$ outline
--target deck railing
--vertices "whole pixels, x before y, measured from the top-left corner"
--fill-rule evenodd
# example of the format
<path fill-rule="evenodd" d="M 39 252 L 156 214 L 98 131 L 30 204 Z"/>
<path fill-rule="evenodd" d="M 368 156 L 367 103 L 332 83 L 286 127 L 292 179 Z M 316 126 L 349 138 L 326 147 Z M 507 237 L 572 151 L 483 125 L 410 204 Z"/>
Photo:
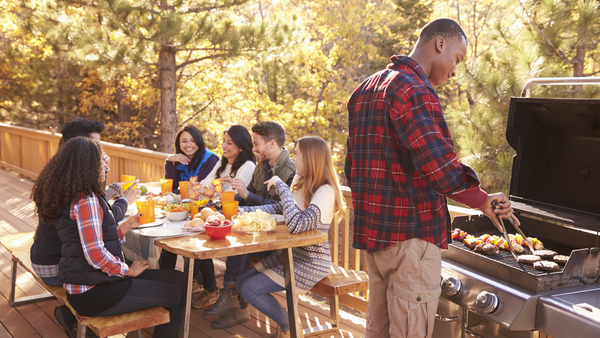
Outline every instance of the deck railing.
<path fill-rule="evenodd" d="M 61 135 L 48 132 L 29 129 L 0 123 L 0 167 L 19 173 L 21 176 L 35 180 L 50 158 L 56 153 Z M 104 150 L 111 158 L 110 170 L 107 183 L 118 182 L 122 174 L 134 175 L 142 182 L 155 182 L 164 177 L 164 161 L 169 154 L 105 142 L 101 142 Z M 364 252 L 352 248 L 351 243 L 352 230 L 351 226 L 352 214 L 352 195 L 350 189 L 344 186 L 341 191 L 349 208 L 340 222 L 332 224 L 330 235 L 330 245 L 333 263 L 347 269 L 360 270 L 367 270 Z M 352 295 L 344 295 L 339 298 L 341 303 L 366 313 L 368 297 L 368 292 Z M 450 206 L 451 217 L 458 215 L 470 215 L 477 212 L 468 209 Z"/>

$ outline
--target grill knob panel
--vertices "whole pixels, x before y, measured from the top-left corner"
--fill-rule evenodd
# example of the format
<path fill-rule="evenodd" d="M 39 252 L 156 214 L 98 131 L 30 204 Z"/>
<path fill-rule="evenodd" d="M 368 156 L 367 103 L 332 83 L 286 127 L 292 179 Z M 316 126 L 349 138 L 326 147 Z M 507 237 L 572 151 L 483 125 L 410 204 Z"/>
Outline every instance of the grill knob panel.
<path fill-rule="evenodd" d="M 490 293 L 486 291 L 483 291 L 477 296 L 476 300 L 476 304 L 483 312 L 488 314 L 492 313 L 498 308 L 499 302 L 497 295 Z"/>
<path fill-rule="evenodd" d="M 446 277 L 442 280 L 441 284 L 441 288 L 443 293 L 448 296 L 455 296 L 461 291 L 462 285 L 461 281 L 459 279 L 452 277 Z"/>

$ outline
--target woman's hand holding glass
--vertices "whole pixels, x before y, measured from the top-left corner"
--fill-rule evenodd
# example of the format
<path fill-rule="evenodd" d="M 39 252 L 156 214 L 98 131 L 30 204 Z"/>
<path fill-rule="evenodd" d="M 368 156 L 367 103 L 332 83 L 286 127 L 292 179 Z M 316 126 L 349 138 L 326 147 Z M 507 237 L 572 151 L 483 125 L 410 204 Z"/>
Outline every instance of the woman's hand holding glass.
<path fill-rule="evenodd" d="M 239 178 L 235 178 L 231 179 L 230 177 L 225 177 L 221 179 L 221 183 L 229 182 L 231 183 L 232 189 L 237 191 L 238 194 L 241 198 L 246 199 L 248 195 L 248 191 L 246 185 L 243 180 Z"/>
<path fill-rule="evenodd" d="M 135 214 L 128 219 L 120 225 L 121 232 L 122 232 L 124 236 L 125 234 L 131 230 L 140 226 L 141 225 L 140 220 L 140 216 L 141 218 L 142 214 Z"/>
<path fill-rule="evenodd" d="M 133 277 L 137 277 L 139 275 L 144 271 L 150 267 L 150 265 L 148 261 L 144 260 L 140 260 L 132 263 L 129 267 L 128 271 L 127 276 Z"/>
<path fill-rule="evenodd" d="M 168 155 L 167 160 L 173 162 L 178 162 L 182 164 L 187 165 L 190 163 L 190 159 L 184 154 L 178 153 L 176 154 Z"/>

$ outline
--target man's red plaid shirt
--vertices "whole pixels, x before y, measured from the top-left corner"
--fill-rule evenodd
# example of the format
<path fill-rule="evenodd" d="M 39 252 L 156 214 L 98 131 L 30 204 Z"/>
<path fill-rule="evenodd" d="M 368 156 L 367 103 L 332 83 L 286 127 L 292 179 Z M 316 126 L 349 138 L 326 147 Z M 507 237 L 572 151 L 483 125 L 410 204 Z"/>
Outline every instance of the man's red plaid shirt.
<path fill-rule="evenodd" d="M 473 169 L 459 162 L 455 153 L 452 139 L 444 118 L 439 98 L 426 76 L 415 60 L 406 56 L 393 56 L 387 68 L 367 78 L 353 93 L 347 105 L 349 134 L 347 141 L 347 155 L 345 165 L 345 173 L 352 192 L 354 212 L 354 230 L 353 247 L 371 253 L 412 238 L 419 238 L 432 243 L 443 249 L 447 249 L 451 231 L 445 195 L 474 208 L 482 207 L 488 195 L 479 188 L 479 181 Z"/>

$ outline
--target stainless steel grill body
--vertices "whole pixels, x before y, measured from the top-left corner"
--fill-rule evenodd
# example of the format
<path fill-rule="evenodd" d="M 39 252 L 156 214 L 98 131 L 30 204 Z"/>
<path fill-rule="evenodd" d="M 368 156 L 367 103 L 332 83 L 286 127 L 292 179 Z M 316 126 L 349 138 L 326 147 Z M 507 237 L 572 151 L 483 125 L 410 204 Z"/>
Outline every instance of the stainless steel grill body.
<path fill-rule="evenodd" d="M 448 250 L 442 253 L 442 295 L 433 337 L 538 337 L 540 332 L 555 338 L 570 337 L 600 337 L 600 250 L 599 246 L 600 218 L 600 100 L 511 98 L 506 138 L 517 154 L 513 160 L 510 190 L 511 203 L 521 222 L 521 229 L 529 236 L 539 238 L 547 248 L 570 257 L 568 262 L 560 271 L 548 273 L 536 270 L 531 266 L 517 263 L 508 251 L 500 250 L 499 254 L 491 256 L 473 251 L 460 242 L 451 243 Z M 452 226 L 475 236 L 484 234 L 501 235 L 486 216 L 463 216 L 454 218 Z M 600 83 L 600 78 L 590 81 Z"/>

